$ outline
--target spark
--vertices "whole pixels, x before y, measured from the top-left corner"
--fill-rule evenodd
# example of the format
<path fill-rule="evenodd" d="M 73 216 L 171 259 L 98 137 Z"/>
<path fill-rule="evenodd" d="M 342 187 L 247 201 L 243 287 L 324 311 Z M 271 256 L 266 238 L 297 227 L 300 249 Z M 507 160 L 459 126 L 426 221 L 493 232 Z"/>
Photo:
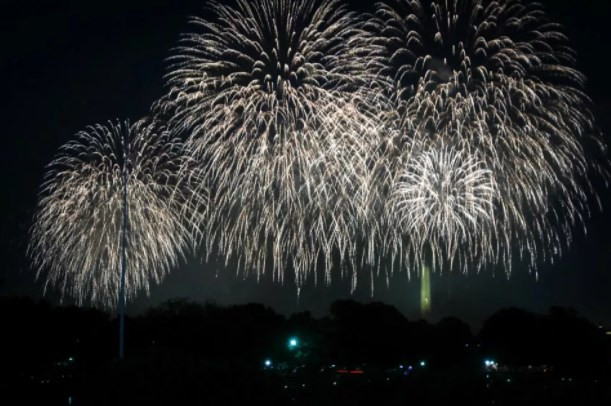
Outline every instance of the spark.
<path fill-rule="evenodd" d="M 60 289 L 62 297 L 73 297 L 79 306 L 87 303 L 115 309 L 119 293 L 121 229 L 123 217 L 123 170 L 127 172 L 127 205 L 128 209 L 126 289 L 127 298 L 134 297 L 137 292 L 143 290 L 148 293 L 152 283 L 159 283 L 187 252 L 195 248 L 204 209 L 206 193 L 201 188 L 201 172 L 193 160 L 185 155 L 182 144 L 154 120 L 144 119 L 132 125 L 126 122 L 93 125 L 78 133 L 74 139 L 63 146 L 48 168 L 31 230 L 31 237 L 28 252 L 38 270 L 37 278 L 46 273 L 46 284 Z"/>
<path fill-rule="evenodd" d="M 275 280 L 281 281 L 291 269 L 298 289 L 310 275 L 317 280 L 317 263 L 323 263 L 325 282 L 330 282 L 332 266 L 339 264 L 343 270 L 356 268 L 356 237 L 368 215 L 366 204 L 371 184 L 369 166 L 376 139 L 377 115 L 371 112 L 385 100 L 368 88 L 370 72 L 365 66 L 367 52 L 359 19 L 335 0 L 259 0 L 254 2 L 238 0 L 235 7 L 217 3 L 211 5 L 216 19 L 193 18 L 193 23 L 198 32 L 185 35 L 172 60 L 173 64 L 168 77 L 168 95 L 155 105 L 157 110 L 170 116 L 171 127 L 188 134 L 187 143 L 204 168 L 211 194 L 210 211 L 205 230 L 206 256 L 218 251 L 226 262 L 235 261 L 239 270 L 256 272 L 258 278 L 270 267 Z"/>
<path fill-rule="evenodd" d="M 432 261 L 432 266 L 441 265 L 448 259 L 460 258 L 462 263 L 471 263 L 487 253 L 495 227 L 494 203 L 498 197 L 498 188 L 492 174 L 478 158 L 469 154 L 466 148 L 459 146 L 449 147 L 441 145 L 414 148 L 406 160 L 406 165 L 390 189 L 393 191 L 388 208 L 389 215 L 393 216 L 394 232 L 402 236 L 409 236 L 407 249 L 414 251 L 412 256 L 417 264 L 428 261 Z M 430 258 L 420 258 L 427 245 L 431 247 Z"/>
<path fill-rule="evenodd" d="M 586 151 L 593 151 L 605 157 L 606 149 L 590 111 L 590 101 L 583 91 L 585 78 L 576 68 L 575 54 L 560 26 L 549 21 L 541 6 L 516 0 L 481 1 L 477 0 L 395 0 L 388 4 L 381 4 L 370 26 L 374 69 L 385 84 L 387 94 L 395 106 L 393 113 L 384 112 L 390 129 L 386 136 L 391 147 L 378 157 L 376 183 L 391 196 L 392 204 L 387 205 L 378 227 L 380 252 L 389 252 L 419 268 L 424 263 L 456 265 L 464 272 L 500 263 L 510 273 L 514 260 L 522 260 L 532 270 L 539 261 L 556 259 L 571 242 L 574 228 L 589 217 L 589 198 L 597 199 L 590 180 L 592 173 L 608 178 L 607 161 L 586 159 Z"/>

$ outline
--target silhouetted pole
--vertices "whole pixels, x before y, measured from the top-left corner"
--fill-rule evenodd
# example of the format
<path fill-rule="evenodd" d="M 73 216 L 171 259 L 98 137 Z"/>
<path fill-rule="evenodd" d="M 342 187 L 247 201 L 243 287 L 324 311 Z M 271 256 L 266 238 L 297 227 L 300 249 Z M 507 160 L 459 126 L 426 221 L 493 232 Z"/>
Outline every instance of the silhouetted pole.
<path fill-rule="evenodd" d="M 121 239 L 121 276 L 119 298 L 119 358 L 121 361 L 124 357 L 125 313 L 126 298 L 125 297 L 127 246 L 128 216 L 128 203 L 127 199 L 128 185 L 128 173 L 129 141 L 124 130 L 123 141 L 124 142 L 123 149 L 123 166 L 122 181 L 123 185 L 122 192 L 122 216 Z"/>

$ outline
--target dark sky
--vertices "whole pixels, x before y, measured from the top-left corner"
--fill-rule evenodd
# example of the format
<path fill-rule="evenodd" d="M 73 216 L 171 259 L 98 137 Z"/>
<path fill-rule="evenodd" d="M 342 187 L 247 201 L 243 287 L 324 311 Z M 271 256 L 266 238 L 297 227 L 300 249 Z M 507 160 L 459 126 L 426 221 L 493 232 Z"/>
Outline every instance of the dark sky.
<path fill-rule="evenodd" d="M 1 56 L 0 63 L 1 180 L 3 193 L 0 200 L 1 226 L 0 295 L 23 295 L 40 298 L 44 289 L 25 259 L 27 235 L 45 165 L 50 162 L 59 147 L 87 125 L 117 118 L 135 120 L 146 115 L 152 102 L 162 95 L 165 61 L 180 32 L 187 28 L 188 15 L 203 15 L 204 0 L 90 0 L 5 0 L 0 7 Z M 611 196 L 608 190 L 601 189 L 603 213 L 595 211 L 588 223 L 587 237 L 577 232 L 576 241 L 564 257 L 553 265 L 541 265 L 538 279 L 517 267 L 509 280 L 502 272 L 483 271 L 479 276 L 447 275 L 433 277 L 433 317 L 456 315 L 477 325 L 482 319 L 501 307 L 514 306 L 545 312 L 552 305 L 570 306 L 594 321 L 611 324 Z M 394 276 L 388 289 L 382 278 L 375 281 L 375 295 L 371 297 L 368 278 L 364 278 L 354 295 L 350 295 L 350 282 L 337 280 L 331 287 L 307 285 L 298 304 L 293 285 L 282 286 L 267 279 L 260 282 L 235 276 L 235 270 L 193 259 L 169 276 L 163 284 L 152 289 L 150 297 L 143 296 L 128 307 L 132 314 L 171 297 L 187 297 L 200 301 L 212 300 L 222 304 L 264 302 L 283 314 L 308 309 L 316 315 L 324 314 L 333 300 L 350 297 L 363 301 L 376 300 L 395 305 L 410 318 L 416 317 L 419 300 L 417 277 L 410 282 L 403 273 Z M 611 14 L 611 1 L 550 0 L 544 2 L 553 18 L 564 25 L 580 57 L 580 69 L 589 77 L 588 92 L 594 101 L 599 123 L 608 135 L 611 121 L 611 86 L 608 74 L 611 70 L 611 32 L 608 19 Z M 55 302 L 58 293 L 48 292 L 46 298 Z"/>

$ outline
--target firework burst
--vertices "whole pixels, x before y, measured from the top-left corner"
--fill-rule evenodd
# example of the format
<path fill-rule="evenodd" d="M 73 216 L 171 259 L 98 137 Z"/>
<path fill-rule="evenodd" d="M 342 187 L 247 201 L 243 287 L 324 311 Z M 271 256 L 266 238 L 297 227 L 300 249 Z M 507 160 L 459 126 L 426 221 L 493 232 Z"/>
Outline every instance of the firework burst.
<path fill-rule="evenodd" d="M 406 160 L 405 169 L 399 175 L 392 187 L 393 194 L 389 202 L 389 211 L 394 217 L 395 233 L 410 236 L 407 247 L 419 263 L 423 262 L 422 253 L 427 245 L 435 247 L 431 254 L 432 265 L 443 264 L 446 258 L 451 260 L 458 259 L 463 263 L 468 263 L 485 254 L 477 250 L 489 246 L 490 230 L 494 229 L 494 210 L 493 203 L 498 197 L 498 190 L 491 171 L 486 169 L 481 161 L 459 146 L 453 147 L 439 145 L 414 149 Z"/>
<path fill-rule="evenodd" d="M 553 259 L 570 243 L 572 230 L 588 216 L 589 173 L 593 171 L 605 174 L 605 169 L 587 160 L 585 152 L 589 147 L 604 152 L 604 145 L 594 127 L 587 96 L 583 92 L 584 77 L 575 68 L 575 57 L 561 28 L 548 20 L 540 5 L 514 0 L 481 1 L 477 0 L 395 0 L 390 5 L 380 4 L 373 25 L 374 68 L 386 82 L 387 94 L 395 105 L 395 114 L 390 121 L 397 135 L 377 166 L 385 169 L 378 173 L 376 183 L 387 186 L 393 199 L 386 213 L 389 223 L 398 218 L 399 231 L 387 234 L 382 245 L 399 254 L 423 258 L 424 246 L 432 257 L 450 263 L 456 259 L 463 271 L 493 263 L 502 263 L 509 273 L 515 251 L 533 267 L 538 259 Z M 414 250 L 404 248 L 406 236 Z"/>
<path fill-rule="evenodd" d="M 325 279 L 329 281 L 332 263 L 354 264 L 356 253 L 355 240 L 361 219 L 365 219 L 369 180 L 368 158 L 375 143 L 375 115 L 368 113 L 380 102 L 367 87 L 369 76 L 364 67 L 368 51 L 361 40 L 361 26 L 353 14 L 333 0 L 258 0 L 253 2 L 238 0 L 235 7 L 214 3 L 215 22 L 194 18 L 193 23 L 200 32 L 186 35 L 172 60 L 174 64 L 168 76 L 169 93 L 158 105 L 159 110 L 170 114 L 172 127 L 189 133 L 188 144 L 205 169 L 212 198 L 206 230 L 207 253 L 218 251 L 228 260 L 237 259 L 239 269 L 256 270 L 257 276 L 271 266 L 275 280 L 282 280 L 286 271 L 292 269 L 299 287 L 318 263 L 324 263 Z"/>
<path fill-rule="evenodd" d="M 120 282 L 121 242 L 124 217 L 123 192 L 128 192 L 126 197 L 128 218 L 126 240 L 127 265 L 125 286 L 127 297 L 132 297 L 140 290 L 148 291 L 152 282 L 157 284 L 175 266 L 183 254 L 194 247 L 201 218 L 205 192 L 195 189 L 202 181 L 194 162 L 184 155 L 182 145 L 154 121 L 143 120 L 132 125 L 118 122 L 91 126 L 76 135 L 76 139 L 63 146 L 49 167 L 43 184 L 31 234 L 29 253 L 39 271 L 38 276 L 47 272 L 47 284 L 59 288 L 64 296 L 73 297 L 79 305 L 90 303 L 110 308 L 116 308 Z M 128 184 L 124 190 L 124 179 Z"/>

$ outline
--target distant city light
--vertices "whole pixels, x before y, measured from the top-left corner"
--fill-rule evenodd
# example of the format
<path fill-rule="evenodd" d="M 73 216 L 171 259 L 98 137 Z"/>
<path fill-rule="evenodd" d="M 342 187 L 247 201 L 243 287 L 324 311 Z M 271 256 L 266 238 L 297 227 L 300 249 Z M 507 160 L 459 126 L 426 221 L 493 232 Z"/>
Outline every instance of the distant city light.
<path fill-rule="evenodd" d="M 345 374 L 360 375 L 364 374 L 364 371 L 359 369 L 350 370 L 348 369 L 338 369 L 336 372 L 340 374 Z"/>
<path fill-rule="evenodd" d="M 491 359 L 485 359 L 484 362 L 485 367 L 488 369 L 497 369 L 498 365 L 497 365 L 496 361 L 495 361 Z"/>
<path fill-rule="evenodd" d="M 264 361 L 264 365 L 267 367 L 271 367 L 272 363 L 273 362 L 269 359 L 267 359 Z"/>
<path fill-rule="evenodd" d="M 421 367 L 425 367 L 426 365 L 426 361 L 422 360 L 422 362 L 421 360 L 419 364 Z"/>
<path fill-rule="evenodd" d="M 299 343 L 298 339 L 296 337 L 292 337 L 291 339 L 290 337 L 288 344 L 290 349 L 293 349 L 297 347 Z"/>

